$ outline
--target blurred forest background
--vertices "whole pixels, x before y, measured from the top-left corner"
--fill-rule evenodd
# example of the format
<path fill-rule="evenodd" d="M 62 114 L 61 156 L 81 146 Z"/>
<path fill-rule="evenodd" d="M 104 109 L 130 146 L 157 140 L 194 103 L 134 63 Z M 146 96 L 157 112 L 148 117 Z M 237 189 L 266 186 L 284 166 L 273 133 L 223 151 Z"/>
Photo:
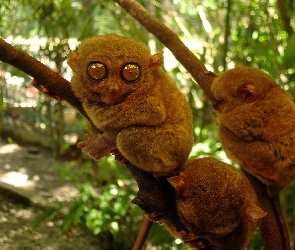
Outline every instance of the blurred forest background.
<path fill-rule="evenodd" d="M 67 160 L 67 167 L 55 168 L 62 180 L 74 184 L 81 194 L 73 201 L 60 207 L 68 206 L 69 212 L 63 219 L 62 230 L 67 231 L 73 225 L 81 224 L 102 241 L 106 241 L 110 249 L 131 249 L 143 218 L 141 210 L 129 202 L 136 196 L 136 184 L 127 170 L 114 161 L 112 156 L 106 157 L 98 162 L 91 161 L 76 148 L 76 143 L 83 138 L 85 131 L 85 122 L 82 116 L 65 103 L 49 99 L 31 86 L 32 79 L 9 65 L 0 62 L 0 130 L 3 141 L 35 145 L 39 145 L 50 149 L 54 155 Z M 186 45 L 205 65 L 208 69 L 218 74 L 229 68 L 241 65 L 257 67 L 269 73 L 293 99 L 294 93 L 295 69 L 295 0 L 252 0 L 140 0 L 138 1 L 177 34 Z M 52 68 L 57 68 L 62 76 L 70 81 L 71 73 L 66 62 L 70 50 L 74 50 L 81 39 L 92 36 L 112 33 L 135 38 L 149 45 L 153 52 L 164 51 L 165 64 L 163 68 L 174 79 L 189 101 L 194 119 L 195 142 L 190 157 L 212 156 L 232 164 L 226 157 L 217 138 L 216 128 L 211 115 L 211 108 L 202 91 L 182 66 L 176 61 L 171 53 L 152 35 L 148 32 L 113 1 L 95 0 L 1 0 L 0 11 L 0 36 L 10 43 L 20 48 Z M 148 239 L 149 249 L 188 249 L 173 238 L 159 225 L 154 225 Z M 294 243 L 295 227 L 295 194 L 292 185 L 281 193 L 282 206 L 289 228 L 291 239 Z M 258 235 L 255 235 L 249 249 L 260 249 L 261 243 Z M 59 214 L 56 210 L 46 212 L 40 220 Z"/>

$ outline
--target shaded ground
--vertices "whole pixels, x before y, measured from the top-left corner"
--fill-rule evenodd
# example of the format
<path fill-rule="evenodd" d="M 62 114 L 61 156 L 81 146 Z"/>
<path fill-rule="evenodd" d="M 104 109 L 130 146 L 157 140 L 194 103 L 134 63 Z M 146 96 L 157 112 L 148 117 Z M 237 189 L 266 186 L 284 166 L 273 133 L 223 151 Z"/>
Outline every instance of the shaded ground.
<path fill-rule="evenodd" d="M 30 205 L 8 192 L 0 191 L 0 249 L 3 250 L 68 250 L 83 249 L 88 250 L 97 249 L 97 240 L 95 236 L 89 234 L 80 228 L 74 228 L 66 234 L 63 234 L 59 228 L 61 221 L 57 219 L 56 220 L 43 222 L 35 231 L 30 230 L 31 224 L 40 212 L 38 208 Z M 57 201 L 69 200 L 77 195 L 77 191 L 72 187 L 68 185 L 60 183 L 58 173 L 52 169 L 51 165 L 58 165 L 62 166 L 63 163 L 56 160 L 51 156 L 50 152 L 42 149 L 41 150 L 23 147 L 13 144 L 0 144 L 0 182 L 4 182 L 39 195 L 46 198 L 50 201 Z"/>

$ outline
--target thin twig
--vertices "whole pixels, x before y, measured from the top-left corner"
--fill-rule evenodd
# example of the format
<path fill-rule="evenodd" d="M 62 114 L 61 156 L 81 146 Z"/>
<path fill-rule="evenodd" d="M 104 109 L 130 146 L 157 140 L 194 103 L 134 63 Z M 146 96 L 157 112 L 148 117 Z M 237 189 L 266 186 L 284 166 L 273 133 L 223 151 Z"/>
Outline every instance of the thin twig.
<path fill-rule="evenodd" d="M 153 222 L 146 218 L 145 218 L 142 225 L 140 232 L 139 232 L 136 240 L 132 249 L 133 250 L 141 250 L 146 240 L 151 228 L 153 224 Z"/>
<path fill-rule="evenodd" d="M 281 207 L 278 193 L 277 193 L 271 196 L 271 204 L 274 210 L 277 222 L 281 233 L 283 246 L 282 245 L 282 249 L 289 250 L 291 250 L 290 243 L 290 241 L 287 227 L 286 223 Z"/>

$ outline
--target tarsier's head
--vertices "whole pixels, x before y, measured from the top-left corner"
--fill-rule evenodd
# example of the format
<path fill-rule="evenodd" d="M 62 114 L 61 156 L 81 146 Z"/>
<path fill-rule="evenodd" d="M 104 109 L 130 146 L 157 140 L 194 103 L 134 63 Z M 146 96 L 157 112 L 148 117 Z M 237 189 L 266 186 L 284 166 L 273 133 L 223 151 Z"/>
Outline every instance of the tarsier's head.
<path fill-rule="evenodd" d="M 152 72 L 157 69 L 163 62 L 162 54 L 151 55 L 148 47 L 142 43 L 133 39 L 112 34 L 109 35 L 101 36 L 89 38 L 83 41 L 78 48 L 78 52 L 72 52 L 68 61 L 68 63 L 74 73 L 74 77 L 72 81 L 72 86 L 74 90 L 79 97 L 86 98 L 90 101 L 103 103 L 109 105 L 114 105 L 120 103 L 130 94 L 139 88 L 143 85 L 154 84 L 154 81 L 149 81 Z"/>
<path fill-rule="evenodd" d="M 253 103 L 257 100 L 263 98 L 272 87 L 279 87 L 270 76 L 263 72 L 257 69 L 249 67 L 238 67 L 227 71 L 216 78 L 211 85 L 211 89 L 213 93 L 214 97 L 217 101 L 213 108 L 220 112 L 227 111 L 223 109 L 229 108 L 233 108 L 237 106 L 245 105 Z"/>

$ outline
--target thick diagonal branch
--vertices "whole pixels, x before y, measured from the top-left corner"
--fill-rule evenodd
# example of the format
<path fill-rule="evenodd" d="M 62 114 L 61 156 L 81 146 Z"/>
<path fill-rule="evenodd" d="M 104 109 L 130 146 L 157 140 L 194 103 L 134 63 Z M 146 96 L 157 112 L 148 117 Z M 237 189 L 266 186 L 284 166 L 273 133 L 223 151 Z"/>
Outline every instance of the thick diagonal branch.
<path fill-rule="evenodd" d="M 276 196 L 269 197 L 266 185 L 256 178 L 250 174 L 245 171 L 243 171 L 248 178 L 255 190 L 258 198 L 260 207 L 266 212 L 269 213 L 261 220 L 260 230 L 265 250 L 290 250 L 290 243 L 288 233 L 286 228 L 286 224 L 283 217 L 280 205 L 278 198 L 278 194 L 274 195 Z"/>
<path fill-rule="evenodd" d="M 198 84 L 204 91 L 210 101 L 214 106 L 215 100 L 210 89 L 211 84 L 213 80 L 216 76 L 214 73 L 208 71 L 203 64 L 185 45 L 179 38 L 175 33 L 166 26 L 158 19 L 143 7 L 138 1 L 134 0 L 113 0 L 117 3 L 146 28 L 150 32 L 158 38 L 173 54 L 176 58 L 186 69 L 192 76 Z"/>
<path fill-rule="evenodd" d="M 36 59 L 24 52 L 11 45 L 0 38 L 0 60 L 13 66 L 17 68 L 32 77 L 38 82 L 51 91 L 62 97 L 66 101 L 73 106 L 88 120 L 88 117 L 84 110 L 80 101 L 76 98 L 71 89 L 69 82 L 58 74 L 55 73 L 49 68 Z"/>

